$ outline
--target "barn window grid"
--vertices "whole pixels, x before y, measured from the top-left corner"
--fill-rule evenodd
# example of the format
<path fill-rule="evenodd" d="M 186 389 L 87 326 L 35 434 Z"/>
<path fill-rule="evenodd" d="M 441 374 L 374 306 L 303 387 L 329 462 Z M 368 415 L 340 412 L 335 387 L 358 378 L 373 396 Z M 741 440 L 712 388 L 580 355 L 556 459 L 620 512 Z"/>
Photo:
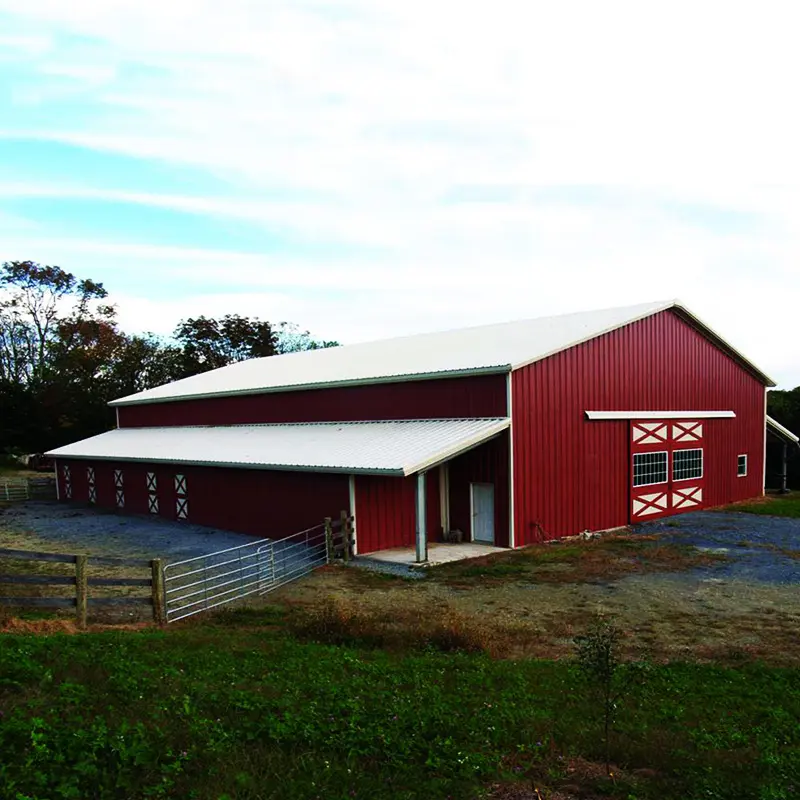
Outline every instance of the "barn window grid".
<path fill-rule="evenodd" d="M 737 460 L 737 477 L 743 477 L 747 476 L 748 468 L 748 458 L 747 454 L 739 454 Z"/>
<path fill-rule="evenodd" d="M 667 451 L 652 452 L 635 454 L 633 458 L 633 486 L 638 487 L 666 483 L 668 478 L 668 455 Z"/>
<path fill-rule="evenodd" d="M 689 449 L 677 450 L 673 452 L 673 480 L 678 481 L 703 478 L 703 451 L 700 447 L 696 449 Z"/>
<path fill-rule="evenodd" d="M 96 480 L 95 469 L 92 467 L 88 467 L 87 470 L 88 498 L 89 503 L 92 504 L 96 503 L 97 498 L 96 493 Z"/>
<path fill-rule="evenodd" d="M 159 510 L 159 504 L 157 492 L 157 477 L 155 473 L 149 472 L 146 475 L 146 480 L 148 495 L 148 507 L 149 513 L 158 514 Z"/>
<path fill-rule="evenodd" d="M 72 492 L 71 473 L 69 465 L 64 465 L 63 469 L 63 473 L 65 494 L 66 499 L 72 499 Z"/>

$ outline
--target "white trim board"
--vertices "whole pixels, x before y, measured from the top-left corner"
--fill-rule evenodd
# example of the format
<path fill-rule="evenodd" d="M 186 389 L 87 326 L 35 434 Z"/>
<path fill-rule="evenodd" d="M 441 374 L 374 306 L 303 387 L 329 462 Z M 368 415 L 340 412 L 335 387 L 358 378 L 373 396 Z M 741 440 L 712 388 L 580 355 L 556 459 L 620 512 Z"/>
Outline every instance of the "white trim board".
<path fill-rule="evenodd" d="M 724 418 L 736 418 L 736 413 L 731 410 L 709 411 L 595 411 L 587 410 L 585 413 L 588 420 L 600 421 L 605 420 L 626 420 L 649 419 L 657 420 L 674 419 L 701 419 Z"/>
<path fill-rule="evenodd" d="M 771 429 L 782 437 L 796 443 L 800 443 L 800 438 L 791 431 L 771 417 L 766 415 L 766 427 Z"/>

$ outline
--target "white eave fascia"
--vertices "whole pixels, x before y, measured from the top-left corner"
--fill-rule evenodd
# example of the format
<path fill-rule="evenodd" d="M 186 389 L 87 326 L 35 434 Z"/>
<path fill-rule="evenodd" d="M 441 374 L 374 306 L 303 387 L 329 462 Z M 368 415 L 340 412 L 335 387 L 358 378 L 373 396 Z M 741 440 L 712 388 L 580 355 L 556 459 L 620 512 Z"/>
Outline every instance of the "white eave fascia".
<path fill-rule="evenodd" d="M 510 363 L 490 366 L 452 370 L 441 370 L 433 372 L 400 374 L 373 378 L 369 377 L 344 380 L 250 388 L 238 390 L 226 390 L 215 392 L 201 392 L 189 394 L 137 399 L 137 394 L 109 401 L 108 405 L 112 407 L 122 407 L 217 398 L 334 388 L 396 383 L 421 380 L 430 380 L 496 374 L 506 374 L 512 370 Z"/>
<path fill-rule="evenodd" d="M 195 466 L 221 468 L 273 471 L 356 474 L 368 474 L 403 477 L 408 473 L 402 468 L 361 468 L 349 466 L 294 465 L 278 464 L 248 463 L 208 460 L 189 460 L 174 458 L 148 458 L 90 455 L 70 455 L 66 456 L 62 455 L 54 457 L 70 460 L 108 461 L 112 462 L 127 463 L 181 464 L 187 466 Z"/>
<path fill-rule="evenodd" d="M 585 414 L 587 419 L 596 421 L 609 420 L 651 420 L 674 419 L 726 419 L 735 418 L 736 414 L 733 410 L 689 411 L 656 411 L 648 410 L 632 411 L 594 411 L 586 410 Z"/>
<path fill-rule="evenodd" d="M 431 469 L 442 463 L 478 446 L 495 437 L 510 427 L 510 419 L 504 419 L 485 431 L 435 454 L 419 463 L 405 466 L 402 473 L 407 476 Z"/>
<path fill-rule="evenodd" d="M 782 437 L 797 444 L 800 444 L 800 438 L 772 417 L 768 416 L 766 418 L 767 426 L 771 428 Z"/>

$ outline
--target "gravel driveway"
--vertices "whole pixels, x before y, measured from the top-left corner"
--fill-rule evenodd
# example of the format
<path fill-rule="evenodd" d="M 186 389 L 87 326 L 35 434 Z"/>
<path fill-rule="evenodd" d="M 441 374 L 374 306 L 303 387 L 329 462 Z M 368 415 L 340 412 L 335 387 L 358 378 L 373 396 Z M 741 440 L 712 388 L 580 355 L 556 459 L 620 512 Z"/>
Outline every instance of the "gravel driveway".
<path fill-rule="evenodd" d="M 765 516 L 752 514 L 709 511 L 683 514 L 661 520 L 635 526 L 634 530 L 644 534 L 661 534 L 665 541 L 692 545 L 705 550 L 724 554 L 728 559 L 718 564 L 694 570 L 690 574 L 727 580 L 734 579 L 774 584 L 800 584 L 800 519 Z"/>
<path fill-rule="evenodd" d="M 164 558 L 170 561 L 177 561 L 256 541 L 260 538 L 152 517 L 132 515 L 125 516 L 99 509 L 91 509 L 44 502 L 30 502 L 13 506 L 0 513 L 0 547 L 148 559 Z"/>

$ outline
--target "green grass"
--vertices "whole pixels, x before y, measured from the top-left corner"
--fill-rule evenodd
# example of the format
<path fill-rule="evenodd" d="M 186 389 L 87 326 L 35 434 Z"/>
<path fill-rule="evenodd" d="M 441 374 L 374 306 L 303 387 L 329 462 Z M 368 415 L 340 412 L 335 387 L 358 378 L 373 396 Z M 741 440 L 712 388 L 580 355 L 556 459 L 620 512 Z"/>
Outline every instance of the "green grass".
<path fill-rule="evenodd" d="M 770 495 L 762 501 L 750 504 L 740 504 L 729 506 L 725 510 L 762 515 L 796 518 L 800 518 L 800 493 L 795 492 L 787 495 Z"/>
<path fill-rule="evenodd" d="M 572 665 L 565 662 L 492 660 L 481 654 L 445 653 L 430 649 L 394 654 L 375 649 L 334 646 L 294 640 L 275 611 L 223 614 L 215 624 L 158 631 L 62 636 L 0 636 L 0 797 L 18 800 L 55 800 L 59 798 L 195 798 L 199 800 L 282 798 L 477 798 L 490 783 L 515 778 L 550 787 L 575 780 L 565 769 L 571 758 L 602 759 L 596 712 Z M 601 795 L 638 800 L 653 798 L 751 798 L 783 800 L 794 796 L 800 780 L 800 671 L 745 664 L 736 669 L 684 664 L 654 667 L 620 710 L 611 752 L 624 774 Z M 646 778 L 624 777 L 639 767 L 649 771 Z"/>

